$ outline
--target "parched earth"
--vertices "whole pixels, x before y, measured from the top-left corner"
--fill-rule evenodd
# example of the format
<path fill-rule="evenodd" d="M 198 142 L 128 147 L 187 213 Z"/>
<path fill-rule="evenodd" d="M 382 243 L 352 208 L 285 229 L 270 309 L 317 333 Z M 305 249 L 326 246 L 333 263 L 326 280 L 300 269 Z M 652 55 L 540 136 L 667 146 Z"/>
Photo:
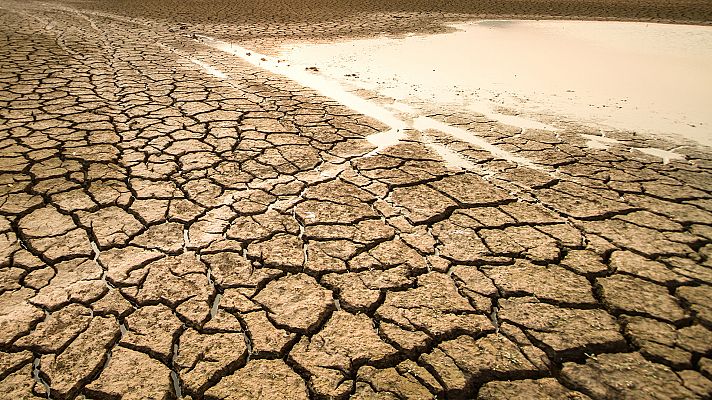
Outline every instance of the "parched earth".
<path fill-rule="evenodd" d="M 459 127 L 516 156 L 532 161 L 525 167 L 444 134 L 411 130 L 400 143 L 379 150 L 365 138 L 389 128 L 317 93 L 194 40 L 195 27 L 46 3 L 2 1 L 0 5 L 0 399 L 176 399 L 465 399 L 709 399 L 712 386 L 712 151 L 692 145 L 681 146 L 624 132 L 608 132 L 620 142 L 603 151 L 587 146 L 586 128 L 571 126 L 556 132 L 518 129 L 475 115 L 433 114 L 431 118 Z M 634 148 L 670 148 L 684 157 L 667 163 Z M 464 169 L 443 161 L 436 147 L 446 147 L 472 163 Z M 209 75 L 200 65 L 219 65 L 223 76 Z"/>
<path fill-rule="evenodd" d="M 466 18 L 592 19 L 701 24 L 712 24 L 712 2 L 705 0 L 453 0 L 442 1 L 422 0 L 320 0 L 299 1 L 295 0 L 120 0 L 63 0 L 65 2 L 87 10 L 106 12 L 179 24 L 189 24 L 204 33 L 211 32 L 241 40 L 249 39 L 264 39 L 317 38 L 367 36 L 377 33 L 399 33 L 443 30 L 442 21 Z"/>

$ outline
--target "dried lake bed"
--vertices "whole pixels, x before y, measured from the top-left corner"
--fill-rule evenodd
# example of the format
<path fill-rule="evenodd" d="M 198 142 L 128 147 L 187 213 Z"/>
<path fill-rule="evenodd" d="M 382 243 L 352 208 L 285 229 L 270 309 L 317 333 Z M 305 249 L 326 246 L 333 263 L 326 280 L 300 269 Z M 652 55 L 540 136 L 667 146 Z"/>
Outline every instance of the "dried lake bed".
<path fill-rule="evenodd" d="M 512 5 L 530 19 L 556 4 L 447 2 L 438 13 L 418 1 L 285 3 L 281 1 L 79 1 L 60 3 L 2 0 L 0 12 L 0 398 L 25 399 L 504 399 L 526 398 L 583 399 L 705 399 L 712 393 L 712 151 L 709 146 L 709 77 L 699 70 L 709 65 L 709 27 L 613 22 L 482 20 L 474 7 L 509 16 Z M 624 9 L 608 0 L 562 2 L 549 16 L 609 17 L 703 24 L 712 18 L 712 7 L 694 0 L 648 1 Z"/>

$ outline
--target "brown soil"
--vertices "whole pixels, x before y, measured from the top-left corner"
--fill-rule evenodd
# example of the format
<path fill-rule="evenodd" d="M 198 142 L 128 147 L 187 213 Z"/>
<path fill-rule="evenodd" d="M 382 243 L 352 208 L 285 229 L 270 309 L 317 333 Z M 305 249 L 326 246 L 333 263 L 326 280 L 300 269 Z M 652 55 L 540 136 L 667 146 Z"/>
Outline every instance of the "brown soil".
<path fill-rule="evenodd" d="M 410 32 L 436 31 L 442 29 L 441 21 L 478 18 L 556 19 L 576 19 L 642 21 L 694 24 L 712 24 L 712 2 L 705 0 L 483 0 L 476 1 L 466 0 L 437 1 L 423 0 L 315 0 L 311 1 L 285 0 L 187 0 L 118 0 L 74 1 L 67 2 L 81 8 L 105 11 L 133 17 L 154 19 L 174 24 L 232 25 L 240 28 L 221 33 L 232 38 L 267 38 L 271 37 L 322 38 L 336 36 L 360 36 L 382 33 L 396 34 Z"/>

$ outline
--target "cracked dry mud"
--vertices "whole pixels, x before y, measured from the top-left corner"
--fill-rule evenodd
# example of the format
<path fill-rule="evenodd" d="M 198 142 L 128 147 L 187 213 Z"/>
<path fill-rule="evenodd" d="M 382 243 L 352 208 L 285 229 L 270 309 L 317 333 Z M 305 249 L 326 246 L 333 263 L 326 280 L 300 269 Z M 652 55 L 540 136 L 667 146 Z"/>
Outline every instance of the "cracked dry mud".
<path fill-rule="evenodd" d="M 405 140 L 374 155 L 366 136 L 389 128 L 307 89 L 191 40 L 191 27 L 45 3 L 2 1 L 0 5 L 0 398 L 176 399 L 428 399 L 432 398 L 665 399 L 710 398 L 712 382 L 712 151 L 690 145 L 675 148 L 686 159 L 664 164 L 659 159 L 618 147 L 604 151 L 587 148 L 579 126 L 557 131 L 517 130 L 477 115 L 435 114 L 431 117 L 461 127 L 508 151 L 531 159 L 540 169 L 524 168 L 448 136 L 431 133 L 429 140 L 451 147 L 478 167 L 466 171 L 448 164 L 428 146 L 422 132 L 408 131 Z M 673 145 L 624 132 L 609 132 L 629 147 Z M 190 59 L 220 66 L 226 77 L 209 76 Z M 304 24 L 304 33 L 319 34 L 329 26 Z"/>

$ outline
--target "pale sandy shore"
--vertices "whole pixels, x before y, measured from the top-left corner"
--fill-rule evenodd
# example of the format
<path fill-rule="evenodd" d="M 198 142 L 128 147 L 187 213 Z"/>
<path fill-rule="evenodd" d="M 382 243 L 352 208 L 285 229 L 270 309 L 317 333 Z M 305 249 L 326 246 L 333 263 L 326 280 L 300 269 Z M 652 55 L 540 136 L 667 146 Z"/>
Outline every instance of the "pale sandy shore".
<path fill-rule="evenodd" d="M 294 65 L 296 70 L 312 67 L 336 84 L 355 89 L 366 89 L 396 102 L 395 107 L 406 105 L 413 119 L 419 114 L 446 109 L 455 112 L 476 112 L 522 128 L 557 129 L 547 123 L 573 121 L 606 130 L 620 130 L 653 135 L 683 142 L 688 139 L 707 146 L 712 145 L 712 37 L 712 27 L 632 22 L 487 20 L 450 25 L 455 32 L 432 35 L 417 35 L 286 45 L 278 57 Z"/>

